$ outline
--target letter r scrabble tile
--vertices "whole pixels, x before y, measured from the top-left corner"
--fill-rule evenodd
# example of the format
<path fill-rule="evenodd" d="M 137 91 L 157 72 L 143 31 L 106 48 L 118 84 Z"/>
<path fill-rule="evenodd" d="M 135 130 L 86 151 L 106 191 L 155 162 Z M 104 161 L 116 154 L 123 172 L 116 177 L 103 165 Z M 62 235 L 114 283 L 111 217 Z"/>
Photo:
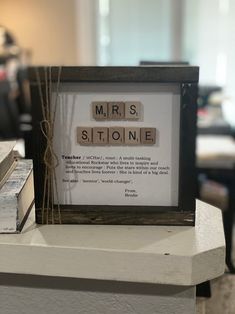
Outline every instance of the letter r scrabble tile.
<path fill-rule="evenodd" d="M 81 145 L 88 145 L 92 144 L 92 127 L 77 127 L 77 143 L 79 143 Z"/>
<path fill-rule="evenodd" d="M 125 103 L 123 102 L 109 102 L 108 105 L 108 115 L 110 120 L 121 120 L 125 118 Z"/>
<path fill-rule="evenodd" d="M 156 128 L 141 128 L 141 144 L 147 145 L 151 145 L 156 144 Z"/>

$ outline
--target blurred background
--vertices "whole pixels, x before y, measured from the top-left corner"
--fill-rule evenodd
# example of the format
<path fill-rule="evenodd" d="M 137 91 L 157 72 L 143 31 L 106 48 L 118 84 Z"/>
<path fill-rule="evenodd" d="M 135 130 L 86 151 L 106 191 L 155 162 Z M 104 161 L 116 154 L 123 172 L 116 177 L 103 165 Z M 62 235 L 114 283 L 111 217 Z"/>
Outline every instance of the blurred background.
<path fill-rule="evenodd" d="M 235 1 L 231 0 L 89 0 L 20 0 L 0 0 L 0 24 L 6 27 L 14 36 L 18 44 L 25 49 L 33 65 L 138 65 L 141 61 L 156 62 L 187 62 L 192 65 L 200 65 L 200 87 L 201 85 L 199 104 L 202 109 L 199 113 L 201 126 L 207 126 L 213 119 L 218 124 L 235 127 L 235 111 L 234 107 L 235 91 L 234 87 L 235 83 L 235 60 L 233 53 L 235 46 Z M 215 106 L 221 104 L 223 99 L 222 108 L 212 111 L 209 117 L 204 107 L 208 102 Z M 226 121 L 220 121 L 222 113 Z"/>
<path fill-rule="evenodd" d="M 185 61 L 201 66 L 200 79 L 202 84 L 225 86 L 227 94 L 234 94 L 235 74 L 233 70 L 235 63 L 233 52 L 235 45 L 235 21 L 234 17 L 235 11 L 235 2 L 231 0 L 87 0 L 20 0 L 0 0 L 0 22 L 12 32 L 21 46 L 32 51 L 32 64 L 97 65 L 137 65 L 141 60 L 156 61 Z"/>
<path fill-rule="evenodd" d="M 205 313 L 235 313 L 235 281 L 231 274 L 235 274 L 234 261 L 233 238 L 235 202 L 235 97 L 235 0 L 94 0 L 0 0 L 0 25 L 7 29 L 14 38 L 16 45 L 25 51 L 27 64 L 36 65 L 93 65 L 108 66 L 170 63 L 196 65 L 200 66 L 200 75 L 198 105 L 197 165 L 198 181 L 198 197 L 220 208 L 223 212 L 227 250 L 226 253 L 227 275 L 212 283 L 212 300 L 200 304 Z M 202 289 L 202 295 L 210 295 L 210 286 L 206 291 Z M 1 45 L 1 27 L 0 29 L 0 47 Z M 0 81 L 1 79 L 1 62 L 0 64 Z"/>

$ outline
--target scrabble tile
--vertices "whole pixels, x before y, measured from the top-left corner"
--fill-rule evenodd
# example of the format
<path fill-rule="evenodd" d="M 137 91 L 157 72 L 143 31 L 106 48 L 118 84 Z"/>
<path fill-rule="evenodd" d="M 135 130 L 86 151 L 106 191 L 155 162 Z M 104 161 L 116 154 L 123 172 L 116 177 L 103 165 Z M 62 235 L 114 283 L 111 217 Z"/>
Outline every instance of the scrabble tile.
<path fill-rule="evenodd" d="M 95 120 L 104 120 L 108 118 L 108 103 L 106 102 L 92 102 L 92 115 Z"/>
<path fill-rule="evenodd" d="M 87 145 L 92 144 L 92 127 L 77 127 L 77 142 L 82 145 Z"/>
<path fill-rule="evenodd" d="M 140 119 L 141 115 L 141 110 L 142 106 L 141 102 L 133 102 L 129 101 L 131 102 L 125 102 L 125 119 L 130 120 L 136 120 Z"/>
<path fill-rule="evenodd" d="M 108 116 L 110 120 L 121 120 L 125 118 L 125 103 L 123 102 L 109 102 L 108 105 Z"/>
<path fill-rule="evenodd" d="M 141 128 L 141 144 L 148 145 L 152 145 L 156 143 L 156 128 Z"/>
<path fill-rule="evenodd" d="M 112 145 L 120 145 L 124 143 L 124 128 L 122 127 L 110 127 L 109 130 L 109 144 Z"/>
<path fill-rule="evenodd" d="M 94 127 L 93 130 L 93 144 L 96 145 L 107 145 L 108 143 L 108 128 L 106 127 Z"/>
<path fill-rule="evenodd" d="M 128 145 L 140 145 L 140 128 L 132 127 L 125 127 L 125 144 Z"/>

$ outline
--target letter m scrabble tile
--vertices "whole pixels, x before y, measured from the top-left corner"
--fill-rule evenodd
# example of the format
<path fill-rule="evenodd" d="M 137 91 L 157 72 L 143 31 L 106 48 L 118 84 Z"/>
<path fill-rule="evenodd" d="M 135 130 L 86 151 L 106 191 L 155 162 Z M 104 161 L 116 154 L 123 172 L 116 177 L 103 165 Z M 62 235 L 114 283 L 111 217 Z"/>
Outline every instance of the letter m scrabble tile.
<path fill-rule="evenodd" d="M 94 119 L 97 120 L 104 120 L 108 118 L 108 106 L 107 102 L 92 102 L 92 114 Z"/>

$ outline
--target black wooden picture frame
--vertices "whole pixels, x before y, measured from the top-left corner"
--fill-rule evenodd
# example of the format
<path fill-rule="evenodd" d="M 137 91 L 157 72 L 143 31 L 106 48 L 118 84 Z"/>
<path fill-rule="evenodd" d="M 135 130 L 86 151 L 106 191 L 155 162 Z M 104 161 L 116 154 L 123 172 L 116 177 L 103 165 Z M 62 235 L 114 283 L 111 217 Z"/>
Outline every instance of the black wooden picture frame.
<path fill-rule="evenodd" d="M 181 93 L 180 116 L 180 131 L 179 174 L 179 189 L 178 206 L 142 206 L 88 205 L 60 205 L 61 217 L 61 222 L 67 224 L 124 224 L 167 225 L 195 225 L 195 203 L 196 181 L 195 158 L 196 119 L 197 105 L 197 86 L 199 74 L 199 68 L 190 66 L 164 66 L 114 67 L 61 67 L 60 83 L 95 82 L 122 82 L 126 83 L 130 82 L 175 83 L 180 85 Z M 43 185 L 45 174 L 45 165 L 43 159 L 43 153 L 46 147 L 46 140 L 42 133 L 40 126 L 40 121 L 42 121 L 42 110 L 40 104 L 40 99 L 37 76 L 34 68 L 30 68 L 29 72 L 31 92 L 33 123 L 33 131 L 31 147 L 31 157 L 33 158 L 34 166 L 35 197 L 36 217 L 37 223 L 45 223 L 42 219 L 42 209 Z M 40 80 L 43 93 L 46 93 L 45 88 L 45 72 L 48 68 L 39 67 L 37 70 Z M 52 82 L 57 82 L 59 67 L 51 67 L 50 72 Z M 55 218 L 52 223 L 59 223 L 59 220 Z M 53 221 L 49 216 L 49 222 Z"/>

